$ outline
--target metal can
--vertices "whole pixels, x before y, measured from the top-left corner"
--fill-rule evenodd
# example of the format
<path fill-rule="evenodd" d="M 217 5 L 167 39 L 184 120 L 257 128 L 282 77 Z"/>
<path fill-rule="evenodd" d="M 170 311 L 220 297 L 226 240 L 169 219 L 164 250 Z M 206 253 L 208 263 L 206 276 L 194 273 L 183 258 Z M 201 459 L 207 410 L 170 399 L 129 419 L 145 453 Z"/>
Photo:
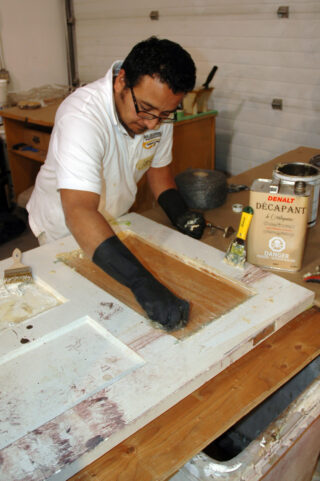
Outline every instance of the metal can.
<path fill-rule="evenodd" d="M 311 188 L 311 207 L 309 211 L 308 227 L 313 227 L 316 223 L 318 210 L 320 187 L 320 170 L 316 165 L 312 165 L 309 163 L 296 162 L 294 163 L 281 163 L 277 165 L 273 171 L 272 176 L 273 180 L 280 180 L 282 184 L 286 184 L 294 186 L 297 181 L 305 181 Z"/>
<path fill-rule="evenodd" d="M 250 192 L 250 205 L 253 209 L 254 213 L 247 240 L 247 260 L 253 264 L 271 269 L 287 271 L 297 271 L 301 269 L 306 236 L 310 195 L 310 187 L 305 182 L 297 181 L 294 185 L 288 184 L 283 184 L 279 181 L 268 179 L 258 179 L 253 182 Z"/>

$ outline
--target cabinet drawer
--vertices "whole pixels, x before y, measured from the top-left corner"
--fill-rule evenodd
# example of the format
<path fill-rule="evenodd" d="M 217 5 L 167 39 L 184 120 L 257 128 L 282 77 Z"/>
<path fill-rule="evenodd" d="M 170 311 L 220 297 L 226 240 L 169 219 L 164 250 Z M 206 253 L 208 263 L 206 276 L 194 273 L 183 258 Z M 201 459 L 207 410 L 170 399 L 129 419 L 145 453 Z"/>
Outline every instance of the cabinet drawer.
<path fill-rule="evenodd" d="M 36 129 L 29 128 L 25 128 L 23 134 L 23 142 L 30 146 L 34 147 L 40 151 L 47 151 L 50 139 L 50 134 L 46 132 L 40 131 Z"/>

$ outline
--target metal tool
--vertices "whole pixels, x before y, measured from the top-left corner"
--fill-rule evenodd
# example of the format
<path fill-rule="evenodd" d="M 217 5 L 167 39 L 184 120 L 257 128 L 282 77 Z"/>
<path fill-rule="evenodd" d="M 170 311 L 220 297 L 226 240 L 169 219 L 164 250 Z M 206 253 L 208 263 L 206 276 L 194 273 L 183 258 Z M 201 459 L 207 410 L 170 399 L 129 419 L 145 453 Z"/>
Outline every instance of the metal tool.
<path fill-rule="evenodd" d="M 253 210 L 249 205 L 243 209 L 241 218 L 240 223 L 236 237 L 230 244 L 224 258 L 224 261 L 232 266 L 241 268 L 244 266 L 246 259 L 246 245 L 245 243 L 247 235 L 248 230 L 252 219 L 253 214 Z"/>
<path fill-rule="evenodd" d="M 214 66 L 208 75 L 208 76 L 205 82 L 202 86 L 207 89 L 209 88 L 209 85 L 213 78 L 218 68 L 218 66 Z"/>
<path fill-rule="evenodd" d="M 206 227 L 209 227 L 213 233 L 215 229 L 220 230 L 223 232 L 223 237 L 227 238 L 228 237 L 235 232 L 235 231 L 232 226 L 222 227 L 214 224 L 206 220 Z"/>

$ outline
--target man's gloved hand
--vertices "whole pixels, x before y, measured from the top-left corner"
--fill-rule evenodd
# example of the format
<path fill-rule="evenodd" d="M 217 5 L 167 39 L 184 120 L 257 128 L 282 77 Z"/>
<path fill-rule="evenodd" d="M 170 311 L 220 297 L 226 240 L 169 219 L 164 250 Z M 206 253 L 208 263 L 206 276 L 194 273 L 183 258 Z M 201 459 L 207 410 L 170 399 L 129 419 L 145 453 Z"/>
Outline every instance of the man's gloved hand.
<path fill-rule="evenodd" d="M 143 276 L 134 283 L 131 287 L 131 289 L 140 305 L 141 305 L 148 315 L 150 319 L 159 323 L 168 331 L 183 327 L 187 324 L 189 312 L 189 303 L 186 301 L 177 297 L 163 285 L 159 282 L 150 274 L 150 276 Z"/>
<path fill-rule="evenodd" d="M 95 251 L 92 260 L 96 264 L 108 274 L 118 281 L 131 289 L 137 300 L 147 314 L 150 319 L 159 323 L 168 331 L 180 328 L 187 324 L 189 312 L 189 303 L 186 301 L 177 297 L 154 277 L 138 260 L 123 243 L 119 240 L 116 235 L 107 239 L 100 244 Z"/>
<path fill-rule="evenodd" d="M 187 211 L 179 216 L 176 221 L 176 226 L 179 231 L 192 237 L 198 239 L 200 239 L 206 226 L 205 220 L 201 213 L 191 211 Z"/>
<path fill-rule="evenodd" d="M 158 203 L 166 213 L 173 225 L 177 227 L 179 231 L 194 238 L 199 239 L 202 237 L 206 224 L 204 217 L 201 213 L 190 211 L 186 203 L 177 189 L 168 189 L 160 194 L 158 198 Z"/>

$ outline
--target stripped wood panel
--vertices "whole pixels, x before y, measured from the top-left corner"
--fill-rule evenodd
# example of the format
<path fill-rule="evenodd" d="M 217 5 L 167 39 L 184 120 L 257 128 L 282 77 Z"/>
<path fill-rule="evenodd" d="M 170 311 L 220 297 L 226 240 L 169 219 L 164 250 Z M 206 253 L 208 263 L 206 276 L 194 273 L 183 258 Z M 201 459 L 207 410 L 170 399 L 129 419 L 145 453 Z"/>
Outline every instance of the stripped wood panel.
<path fill-rule="evenodd" d="M 129 233 L 125 233 L 122 240 L 131 251 L 153 275 L 176 295 L 181 298 L 187 299 L 190 304 L 190 318 L 186 327 L 170 333 L 177 338 L 182 339 L 197 331 L 206 324 L 226 313 L 250 297 L 253 293 L 243 286 L 231 283 L 222 277 L 200 267 L 196 268 L 146 242 L 137 236 Z M 140 314 L 145 315 L 143 310 L 136 300 L 131 290 L 113 279 L 96 266 L 87 258 L 83 257 L 83 252 L 78 250 L 69 254 L 59 254 L 58 258 L 62 260 L 68 265 L 85 277 L 120 300 Z"/>

